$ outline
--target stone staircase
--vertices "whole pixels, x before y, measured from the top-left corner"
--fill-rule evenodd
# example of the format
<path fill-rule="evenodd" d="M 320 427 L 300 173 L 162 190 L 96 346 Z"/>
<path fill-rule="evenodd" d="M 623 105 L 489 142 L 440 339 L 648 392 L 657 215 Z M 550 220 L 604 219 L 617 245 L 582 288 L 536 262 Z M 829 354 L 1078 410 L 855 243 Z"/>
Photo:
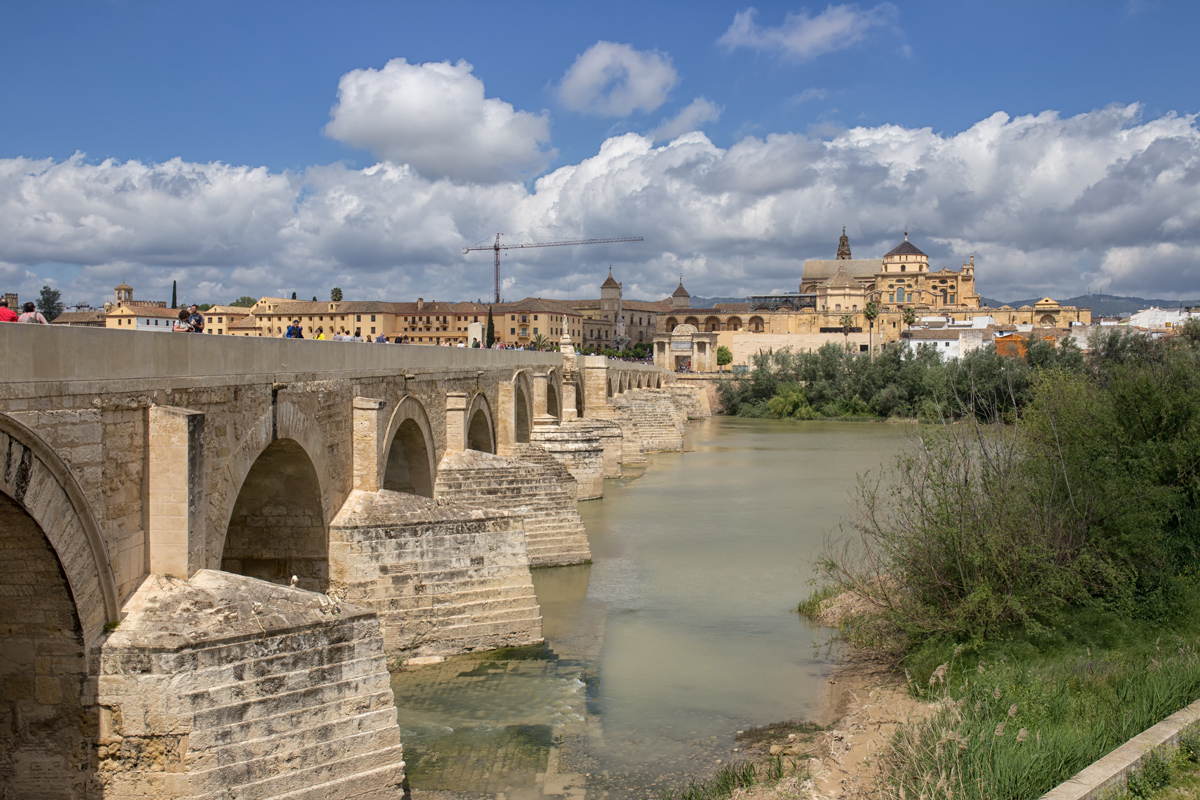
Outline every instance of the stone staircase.
<path fill-rule="evenodd" d="M 471 450 L 447 453 L 438 468 L 435 491 L 439 503 L 448 503 L 488 510 L 500 510 L 520 518 L 524 525 L 529 564 L 534 567 L 589 563 L 591 555 L 584 524 L 576 508 L 577 484 L 566 467 L 536 444 L 515 444 L 508 458 Z"/>
<path fill-rule="evenodd" d="M 385 490 L 377 492 L 353 491 L 330 526 L 330 594 L 375 610 L 383 627 L 384 645 L 389 656 L 414 657 L 437 656 L 534 643 L 542 639 L 540 610 L 533 589 L 525 535 L 520 519 L 506 513 Z"/>
<path fill-rule="evenodd" d="M 605 476 L 605 452 L 599 433 L 594 427 L 568 424 L 534 425 L 530 436 L 532 448 L 520 445 L 524 460 L 547 464 L 546 459 L 559 463 L 568 470 L 577 483 L 576 501 L 603 497 L 603 480 Z"/>
<path fill-rule="evenodd" d="M 683 432 L 687 417 L 675 399 L 674 393 L 667 389 L 636 389 L 610 398 L 609 402 L 618 412 L 636 425 L 636 435 L 640 437 L 643 451 L 680 451 L 683 446 Z"/>

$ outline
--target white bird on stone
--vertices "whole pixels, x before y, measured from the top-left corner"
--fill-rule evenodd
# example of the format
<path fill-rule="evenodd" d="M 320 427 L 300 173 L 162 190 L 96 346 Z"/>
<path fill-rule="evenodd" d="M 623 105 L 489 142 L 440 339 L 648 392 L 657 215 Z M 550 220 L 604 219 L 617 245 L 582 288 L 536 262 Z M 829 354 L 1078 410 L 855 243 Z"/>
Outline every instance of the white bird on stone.
<path fill-rule="evenodd" d="M 298 576 L 292 574 L 290 584 L 292 587 L 296 587 L 298 584 Z"/>

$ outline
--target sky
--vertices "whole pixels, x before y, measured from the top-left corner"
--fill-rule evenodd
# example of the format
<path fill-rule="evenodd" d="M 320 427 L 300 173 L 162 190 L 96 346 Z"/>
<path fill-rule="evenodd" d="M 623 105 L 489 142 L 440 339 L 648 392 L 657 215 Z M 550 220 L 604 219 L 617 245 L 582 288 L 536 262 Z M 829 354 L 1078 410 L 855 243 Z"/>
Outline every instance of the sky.
<path fill-rule="evenodd" d="M 134 286 L 136 299 L 167 299 L 176 280 L 181 301 L 226 303 L 246 294 L 325 299 L 336 285 L 348 300 L 489 300 L 493 291 L 492 252 L 462 252 L 501 237 L 510 244 L 641 236 L 641 242 L 507 250 L 501 259 L 502 297 L 595 298 L 610 266 L 627 298 L 660 299 L 682 282 L 692 294 L 714 298 L 797 290 L 804 259 L 833 258 L 844 225 L 856 258 L 880 257 L 907 235 L 940 269 L 974 257 L 980 294 L 1002 301 L 1093 292 L 1170 299 L 1200 298 L 1200 47 L 1200 4 L 1189 0 L 938 0 L 845 4 L 705 2 L 378 2 L 91 0 L 0 2 L 0 289 L 31 299 L 48 284 L 68 303 L 102 303 L 122 280 Z"/>

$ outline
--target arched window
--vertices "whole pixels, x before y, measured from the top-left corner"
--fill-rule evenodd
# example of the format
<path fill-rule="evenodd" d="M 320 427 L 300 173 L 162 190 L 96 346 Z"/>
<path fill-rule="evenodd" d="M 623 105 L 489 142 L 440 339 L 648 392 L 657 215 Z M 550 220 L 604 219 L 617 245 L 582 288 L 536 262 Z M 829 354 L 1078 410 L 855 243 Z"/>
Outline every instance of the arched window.
<path fill-rule="evenodd" d="M 905 302 L 905 291 L 903 287 L 898 287 L 896 293 L 896 302 L 901 303 Z"/>

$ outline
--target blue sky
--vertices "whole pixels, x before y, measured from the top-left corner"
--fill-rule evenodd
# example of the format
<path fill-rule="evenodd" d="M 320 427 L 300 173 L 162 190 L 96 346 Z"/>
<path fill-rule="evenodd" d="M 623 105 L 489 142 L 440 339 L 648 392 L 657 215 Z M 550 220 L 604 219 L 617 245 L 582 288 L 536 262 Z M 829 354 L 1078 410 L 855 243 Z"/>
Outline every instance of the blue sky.
<path fill-rule="evenodd" d="M 461 248 L 504 230 L 515 242 L 641 234 L 643 244 L 543 249 L 504 257 L 505 296 L 595 296 L 610 263 L 629 295 L 653 299 L 670 293 L 680 275 L 693 295 L 731 295 L 795 289 L 804 258 L 830 258 L 844 223 L 857 256 L 880 256 L 907 231 L 938 265 L 956 266 L 974 253 L 982 292 L 1000 300 L 1095 291 L 1184 299 L 1200 296 L 1200 134 L 1197 130 L 1200 4 L 1185 2 L 908 2 L 812 5 L 784 3 L 461 3 L 127 2 L 6 3 L 0 44 L 0 285 L 28 297 L 48 282 L 69 300 L 101 301 L 124 279 L 144 298 L 165 297 L 174 278 L 188 296 L 222 303 L 244 294 L 326 295 L 337 284 L 352 298 L 477 299 L 490 295 L 489 254 L 462 255 Z"/>

